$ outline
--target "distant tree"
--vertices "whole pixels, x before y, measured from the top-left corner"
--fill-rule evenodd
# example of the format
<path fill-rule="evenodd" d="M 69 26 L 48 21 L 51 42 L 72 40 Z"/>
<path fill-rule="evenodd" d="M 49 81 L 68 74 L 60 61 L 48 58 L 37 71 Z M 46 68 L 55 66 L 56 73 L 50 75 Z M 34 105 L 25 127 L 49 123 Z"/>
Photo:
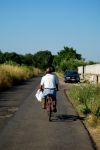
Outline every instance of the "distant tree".
<path fill-rule="evenodd" d="M 3 54 L 1 50 L 0 51 L 0 64 L 3 63 L 4 63 L 3 58 Z"/>
<path fill-rule="evenodd" d="M 46 50 L 44 51 L 40 51 L 34 54 L 34 63 L 35 67 L 37 67 L 43 69 L 44 69 L 52 65 L 53 59 L 53 57 L 50 51 Z"/>
<path fill-rule="evenodd" d="M 68 69 L 72 69 L 77 70 L 78 66 L 81 66 L 86 65 L 86 62 L 82 61 L 84 60 L 73 59 L 69 59 L 71 60 L 66 60 L 68 61 L 64 60 L 62 61 L 60 65 L 61 70 L 64 71 Z"/>
<path fill-rule="evenodd" d="M 90 61 L 86 63 L 88 64 L 86 65 L 90 65 L 97 64 L 97 62 L 91 61 Z"/>
<path fill-rule="evenodd" d="M 62 58 L 66 58 L 67 60 L 72 59 L 76 59 L 81 60 L 82 59 L 81 54 L 76 53 L 76 49 L 75 51 L 71 46 L 71 48 L 67 47 L 63 47 L 65 48 L 59 52 L 58 51 L 58 55 L 62 60 Z"/>
<path fill-rule="evenodd" d="M 21 65 L 25 65 L 25 55 L 19 54 L 20 59 L 21 61 Z"/>
<path fill-rule="evenodd" d="M 29 66 L 34 66 L 34 56 L 33 55 L 29 53 L 30 54 L 25 54 L 23 58 L 24 58 L 23 61 L 23 63 Z"/>
<path fill-rule="evenodd" d="M 75 64 L 76 60 L 82 60 L 81 54 L 79 54 L 75 51 L 77 50 L 72 49 L 74 48 L 64 47 L 64 49 L 57 53 L 59 54 L 55 56 L 54 57 L 53 63 L 55 67 L 59 70 L 63 70 L 63 71 L 67 69 L 68 67 L 68 69 L 73 68 L 75 69 L 77 66 L 76 62 Z"/>
<path fill-rule="evenodd" d="M 13 52 L 5 52 L 3 55 L 3 61 L 5 62 L 10 61 L 15 62 L 19 64 L 21 64 L 21 60 L 19 55 L 17 53 Z"/>

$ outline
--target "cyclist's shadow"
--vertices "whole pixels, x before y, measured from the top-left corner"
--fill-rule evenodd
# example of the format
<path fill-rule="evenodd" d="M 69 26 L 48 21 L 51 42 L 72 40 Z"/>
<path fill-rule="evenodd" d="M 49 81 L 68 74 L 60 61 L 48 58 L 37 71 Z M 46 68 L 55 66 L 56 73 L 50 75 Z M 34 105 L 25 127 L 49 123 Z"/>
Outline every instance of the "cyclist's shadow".
<path fill-rule="evenodd" d="M 54 115 L 53 119 L 52 117 L 52 122 L 64 122 L 73 121 L 80 120 L 84 120 L 84 117 L 83 117 L 72 115 L 60 114 L 56 114 L 58 115 Z"/>

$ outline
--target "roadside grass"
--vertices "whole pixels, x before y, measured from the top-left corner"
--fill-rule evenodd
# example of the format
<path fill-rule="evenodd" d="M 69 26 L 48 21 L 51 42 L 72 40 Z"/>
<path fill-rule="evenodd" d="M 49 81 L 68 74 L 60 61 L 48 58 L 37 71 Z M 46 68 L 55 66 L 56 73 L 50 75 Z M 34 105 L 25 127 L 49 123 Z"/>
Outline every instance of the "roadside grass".
<path fill-rule="evenodd" d="M 100 125 L 100 85 L 90 84 L 75 84 L 77 85 L 73 84 L 75 85 L 70 85 L 69 88 L 70 89 L 68 94 L 71 99 L 72 102 L 76 109 L 79 114 L 85 116 L 87 124 L 88 122 L 92 127 L 96 127 Z"/>
<path fill-rule="evenodd" d="M 81 83 L 79 84 L 72 84 L 68 85 L 68 89 L 69 89 L 67 93 L 68 96 L 74 107 L 79 114 L 81 116 L 85 118 L 84 121 L 84 123 L 89 132 L 93 139 L 96 145 L 96 148 L 99 150 L 100 148 L 100 85 L 92 84 Z"/>
<path fill-rule="evenodd" d="M 4 89 L 11 87 L 12 85 L 20 83 L 21 81 L 26 80 L 33 77 L 34 76 L 35 76 L 40 73 L 40 70 L 36 68 L 23 66 L 13 65 L 5 64 L 1 64 L 0 67 L 0 88 L 1 90 Z"/>
<path fill-rule="evenodd" d="M 73 105 L 77 112 L 78 112 L 79 116 L 84 118 L 83 122 L 87 129 L 95 144 L 96 149 L 100 150 L 100 85 L 86 83 L 72 84 L 70 84 L 64 83 L 63 78 L 63 74 L 57 72 L 57 74 L 61 79 L 61 84 L 65 84 L 64 85 L 67 89 L 66 93 L 70 101 Z"/>

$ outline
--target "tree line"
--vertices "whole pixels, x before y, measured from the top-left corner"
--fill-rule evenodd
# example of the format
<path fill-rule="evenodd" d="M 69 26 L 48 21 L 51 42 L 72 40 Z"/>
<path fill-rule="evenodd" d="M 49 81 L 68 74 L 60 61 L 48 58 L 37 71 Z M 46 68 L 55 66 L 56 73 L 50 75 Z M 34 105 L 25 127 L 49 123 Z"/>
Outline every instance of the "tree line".
<path fill-rule="evenodd" d="M 42 69 L 44 69 L 51 66 L 55 68 L 57 70 L 61 71 L 65 71 L 67 69 L 77 69 L 77 67 L 81 65 L 93 64 L 96 62 L 89 61 L 91 62 L 86 62 L 85 59 L 83 59 L 81 54 L 78 54 L 76 50 L 71 47 L 64 47 L 63 49 L 59 51 L 56 55 L 53 55 L 50 50 L 39 51 L 34 54 L 30 54 L 30 53 L 24 55 L 15 53 L 16 52 L 4 52 L 0 51 L 0 64 L 4 63 L 8 63 L 21 65 L 32 66 Z"/>

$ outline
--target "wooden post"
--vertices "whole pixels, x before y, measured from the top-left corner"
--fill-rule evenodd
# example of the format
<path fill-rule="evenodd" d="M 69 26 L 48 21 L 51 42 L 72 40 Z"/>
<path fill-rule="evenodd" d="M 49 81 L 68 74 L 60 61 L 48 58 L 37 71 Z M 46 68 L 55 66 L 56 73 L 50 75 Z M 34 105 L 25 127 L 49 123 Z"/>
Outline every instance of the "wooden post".
<path fill-rule="evenodd" d="M 98 74 L 96 77 L 96 82 L 98 85 Z"/>

